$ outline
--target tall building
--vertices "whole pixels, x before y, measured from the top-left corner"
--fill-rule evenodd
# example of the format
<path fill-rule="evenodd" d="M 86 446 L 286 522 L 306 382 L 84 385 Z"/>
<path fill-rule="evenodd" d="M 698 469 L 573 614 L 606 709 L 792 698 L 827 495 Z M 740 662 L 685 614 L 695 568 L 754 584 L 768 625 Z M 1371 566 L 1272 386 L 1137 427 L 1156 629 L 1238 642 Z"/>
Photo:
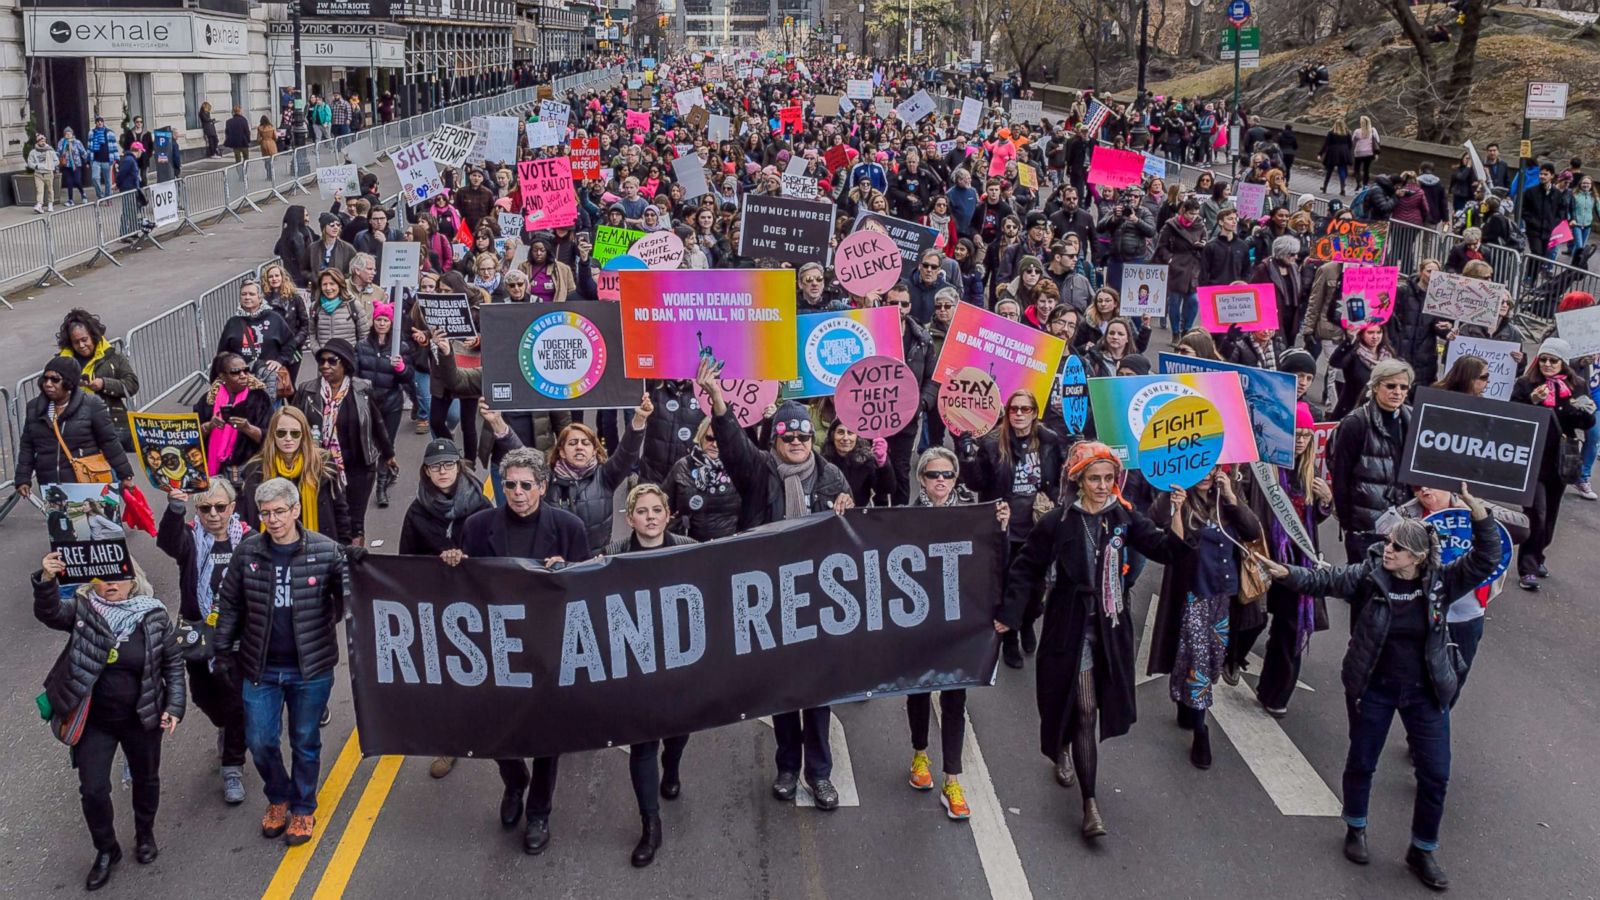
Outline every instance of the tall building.
<path fill-rule="evenodd" d="M 734 47 L 754 49 L 765 37 L 783 45 L 783 29 L 789 28 L 792 48 L 798 51 L 801 37 L 822 24 L 822 0 L 678 0 L 674 21 L 674 39 L 699 48 Z"/>

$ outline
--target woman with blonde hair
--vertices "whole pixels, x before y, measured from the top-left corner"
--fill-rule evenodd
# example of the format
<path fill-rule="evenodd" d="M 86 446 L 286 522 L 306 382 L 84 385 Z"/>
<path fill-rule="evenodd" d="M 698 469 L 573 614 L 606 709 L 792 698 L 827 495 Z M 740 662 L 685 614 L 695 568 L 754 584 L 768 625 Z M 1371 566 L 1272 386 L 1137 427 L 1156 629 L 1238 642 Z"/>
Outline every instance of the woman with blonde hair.
<path fill-rule="evenodd" d="M 304 293 L 296 287 L 289 273 L 281 262 L 273 261 L 262 267 L 260 285 L 263 298 L 268 306 L 282 317 L 289 329 L 293 349 L 286 367 L 290 371 L 290 384 L 297 384 L 302 355 L 309 339 L 310 322 Z"/>
<path fill-rule="evenodd" d="M 1380 138 L 1369 117 L 1363 114 L 1359 119 L 1358 128 L 1350 135 L 1358 190 L 1366 186 L 1371 179 L 1371 169 L 1373 162 L 1381 152 Z"/>
<path fill-rule="evenodd" d="M 331 458 L 315 438 L 306 415 L 296 407 L 286 405 L 278 409 L 269 420 L 261 452 L 244 465 L 242 487 L 238 495 L 238 512 L 245 521 L 260 524 L 260 518 L 255 506 L 255 491 L 263 482 L 276 477 L 286 478 L 298 487 L 300 494 L 300 525 L 308 530 L 318 532 L 340 543 L 348 543 L 349 520 L 345 496 Z"/>

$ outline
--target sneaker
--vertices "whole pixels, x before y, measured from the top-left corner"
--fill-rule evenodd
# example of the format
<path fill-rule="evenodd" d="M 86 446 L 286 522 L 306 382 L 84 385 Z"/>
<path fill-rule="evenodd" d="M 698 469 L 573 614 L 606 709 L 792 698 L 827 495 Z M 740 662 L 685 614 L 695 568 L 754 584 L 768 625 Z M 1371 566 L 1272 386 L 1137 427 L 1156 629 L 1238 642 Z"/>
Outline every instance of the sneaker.
<path fill-rule="evenodd" d="M 1538 562 L 1536 566 L 1534 574 L 1540 579 L 1546 579 L 1550 577 L 1550 571 L 1543 562 Z"/>
<path fill-rule="evenodd" d="M 331 722 L 331 708 L 325 706 L 319 719 L 319 727 L 325 727 Z"/>
<path fill-rule="evenodd" d="M 828 778 L 814 779 L 807 777 L 806 784 L 812 795 L 817 809 L 823 811 L 832 811 L 838 808 L 840 800 L 839 793 Z"/>
<path fill-rule="evenodd" d="M 228 805 L 239 805 L 245 800 L 245 791 L 242 779 L 242 766 L 226 766 L 221 769 L 223 784 L 223 798 Z"/>
<path fill-rule="evenodd" d="M 1600 500 L 1600 495 L 1593 490 L 1588 480 L 1582 480 L 1575 485 L 1575 491 L 1580 498 L 1591 501 Z"/>
<path fill-rule="evenodd" d="M 429 422 L 420 420 L 414 424 L 414 432 L 417 434 L 428 434 L 430 430 Z"/>
<path fill-rule="evenodd" d="M 796 798 L 798 782 L 798 774 L 794 772 L 780 771 L 777 776 L 772 786 L 773 793 L 780 801 L 791 802 Z"/>
<path fill-rule="evenodd" d="M 314 815 L 291 815 L 287 831 L 286 842 L 289 846 L 298 846 L 306 843 L 311 839 L 314 829 Z"/>
<path fill-rule="evenodd" d="M 1518 582 L 1518 586 L 1525 591 L 1538 591 L 1540 586 L 1538 576 L 1531 574 L 1521 576 Z"/>
<path fill-rule="evenodd" d="M 933 780 L 931 775 L 929 758 L 924 751 L 916 751 L 912 761 L 909 779 L 910 786 L 919 791 L 931 790 L 933 786 Z"/>
<path fill-rule="evenodd" d="M 961 785 L 953 780 L 946 780 L 940 798 L 949 818 L 953 820 L 965 820 L 970 818 L 970 810 L 965 800 Z"/>
<path fill-rule="evenodd" d="M 37 204 L 33 207 L 33 211 L 38 214 L 42 214 L 44 212 L 43 205 Z"/>
<path fill-rule="evenodd" d="M 261 826 L 263 837 L 271 839 L 281 836 L 287 827 L 288 813 L 287 803 L 271 804 L 262 819 Z"/>
<path fill-rule="evenodd" d="M 53 202 L 47 205 L 46 211 L 52 213 L 55 211 L 55 206 Z"/>

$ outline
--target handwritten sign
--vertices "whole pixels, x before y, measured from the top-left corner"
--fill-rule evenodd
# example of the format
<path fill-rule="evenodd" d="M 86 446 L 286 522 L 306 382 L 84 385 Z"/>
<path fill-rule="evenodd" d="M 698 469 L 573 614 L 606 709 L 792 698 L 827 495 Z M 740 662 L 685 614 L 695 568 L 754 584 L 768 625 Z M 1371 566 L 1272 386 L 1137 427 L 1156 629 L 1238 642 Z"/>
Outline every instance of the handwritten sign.
<path fill-rule="evenodd" d="M 1458 322 L 1464 322 L 1492 329 L 1497 324 L 1502 304 L 1510 299 L 1505 287 L 1493 282 L 1453 274 L 1436 270 L 1429 280 L 1423 311 L 1428 314 Z"/>
<path fill-rule="evenodd" d="M 401 184 L 401 192 L 408 206 L 424 205 L 443 191 L 441 175 L 429 152 L 427 139 L 422 139 L 396 150 L 391 157 Z"/>
<path fill-rule="evenodd" d="M 1124 315 L 1135 316 L 1148 315 L 1157 316 L 1166 315 L 1167 287 L 1169 272 L 1167 264 L 1127 264 L 1122 265 L 1122 278 L 1124 303 L 1122 309 Z"/>
<path fill-rule="evenodd" d="M 781 191 L 783 196 L 809 200 L 818 200 L 821 196 L 818 179 L 796 174 L 783 174 L 781 178 Z"/>
<path fill-rule="evenodd" d="M 1345 326 L 1385 323 L 1393 314 L 1400 270 L 1395 266 L 1347 266 L 1343 268 L 1341 284 L 1341 319 Z"/>
<path fill-rule="evenodd" d="M 321 199 L 330 199 L 341 194 L 345 197 L 357 197 L 360 191 L 356 164 L 322 167 L 315 170 Z"/>
<path fill-rule="evenodd" d="M 685 247 L 681 239 L 672 231 L 663 230 L 648 234 L 635 242 L 628 250 L 629 254 L 642 260 L 649 269 L 677 269 L 685 253 Z"/>
<path fill-rule="evenodd" d="M 1444 371 L 1448 372 L 1460 358 L 1469 356 L 1483 359 L 1488 366 L 1489 382 L 1482 396 L 1490 399 L 1509 400 L 1518 372 L 1518 364 L 1512 353 L 1521 353 L 1521 344 L 1514 342 L 1464 336 L 1458 336 L 1449 342 Z"/>
<path fill-rule="evenodd" d="M 1087 176 L 1087 183 L 1119 189 L 1140 184 L 1144 167 L 1144 158 L 1139 152 L 1123 150 L 1102 146 L 1095 146 L 1092 152 L 1090 169 Z"/>
<path fill-rule="evenodd" d="M 994 379 L 984 370 L 973 367 L 964 367 L 954 373 L 943 382 L 937 396 L 938 413 L 952 436 L 979 438 L 991 431 L 1000 419 L 1002 402 Z"/>
<path fill-rule="evenodd" d="M 544 159 L 519 162 L 517 168 L 524 206 L 524 213 L 530 226 L 540 228 L 570 227 L 576 223 L 578 208 L 572 182 L 570 160 L 566 157 L 552 157 Z"/>
<path fill-rule="evenodd" d="M 1556 312 L 1555 319 L 1559 336 L 1568 341 L 1571 346 L 1574 358 L 1600 354 L 1600 306 L 1592 306 L 1586 308 Z"/>
<path fill-rule="evenodd" d="M 1236 185 L 1236 202 L 1241 218 L 1247 220 L 1257 220 L 1263 217 L 1267 191 L 1266 185 L 1257 183 L 1241 182 Z"/>
<path fill-rule="evenodd" d="M 428 139 L 428 149 L 431 157 L 436 165 L 448 168 L 458 168 L 462 166 L 477 142 L 477 133 L 468 128 L 443 123 Z"/>
<path fill-rule="evenodd" d="M 572 140 L 569 144 L 569 156 L 574 181 L 597 180 L 601 178 L 601 160 L 600 143 L 598 138 L 581 138 Z"/>
<path fill-rule="evenodd" d="M 1329 223 L 1327 232 L 1312 243 L 1311 258 L 1317 260 L 1377 264 L 1383 261 L 1388 222 L 1368 223 L 1353 220 L 1345 221 L 1335 220 Z"/>
<path fill-rule="evenodd" d="M 645 236 L 645 232 L 619 227 L 601 225 L 596 230 L 592 255 L 594 260 L 603 266 L 614 258 L 627 253 L 632 244 Z"/>
<path fill-rule="evenodd" d="M 903 430 L 916 419 L 920 402 L 919 384 L 910 367 L 901 360 L 883 356 L 872 356 L 857 361 L 844 372 L 834 395 L 835 409 L 843 426 L 867 438 L 886 438 Z"/>
<path fill-rule="evenodd" d="M 1235 324 L 1243 331 L 1257 331 L 1278 328 L 1278 318 L 1274 287 L 1269 283 L 1264 284 L 1203 286 L 1198 289 L 1201 325 L 1209 332 L 1226 332 Z"/>

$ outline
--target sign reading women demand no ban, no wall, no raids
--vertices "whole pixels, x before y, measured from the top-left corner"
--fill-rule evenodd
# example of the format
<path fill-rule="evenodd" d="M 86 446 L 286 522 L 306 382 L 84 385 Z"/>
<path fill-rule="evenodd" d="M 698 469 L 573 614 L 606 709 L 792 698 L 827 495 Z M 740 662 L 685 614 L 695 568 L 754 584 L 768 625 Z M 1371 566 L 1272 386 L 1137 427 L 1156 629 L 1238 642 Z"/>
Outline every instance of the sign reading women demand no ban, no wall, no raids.
<path fill-rule="evenodd" d="M 791 269 L 763 270 L 636 270 L 619 272 L 625 373 L 630 378 L 695 379 L 702 358 L 724 363 L 723 378 L 785 381 L 797 377 L 796 345 L 795 272 Z"/>
<path fill-rule="evenodd" d="M 644 384 L 624 376 L 621 360 L 621 309 L 617 303 L 602 301 L 571 301 L 560 304 L 487 304 L 480 308 L 482 335 L 482 392 L 490 407 L 497 410 L 537 411 L 583 409 L 633 408 L 639 401 Z"/>

